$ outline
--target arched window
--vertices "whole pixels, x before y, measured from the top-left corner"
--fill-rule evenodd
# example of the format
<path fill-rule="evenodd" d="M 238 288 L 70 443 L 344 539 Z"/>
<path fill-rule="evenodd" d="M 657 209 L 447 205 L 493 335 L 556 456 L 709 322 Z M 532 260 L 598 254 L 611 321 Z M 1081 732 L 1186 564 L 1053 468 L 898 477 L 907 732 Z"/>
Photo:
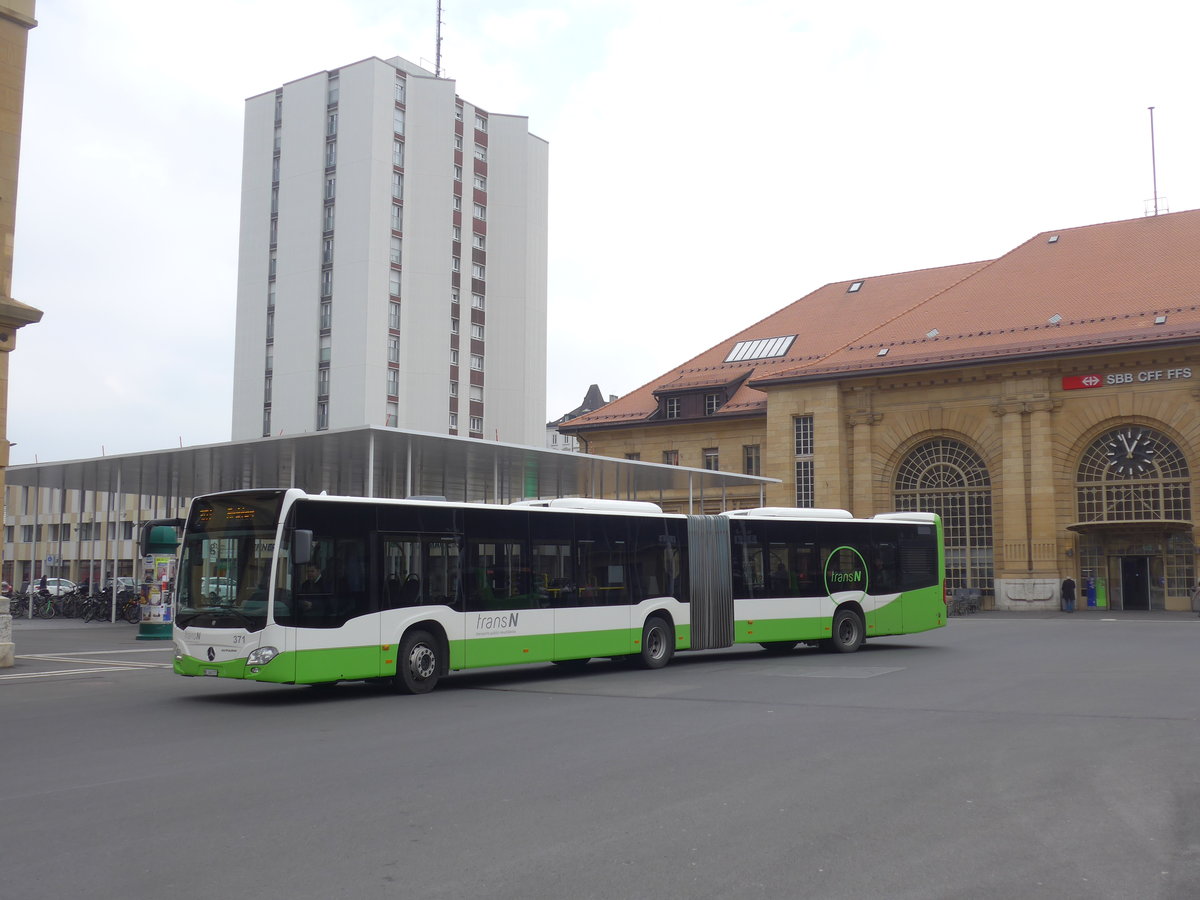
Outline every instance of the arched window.
<path fill-rule="evenodd" d="M 1190 520 L 1190 475 L 1186 460 L 1176 444 L 1160 432 L 1143 426 L 1125 425 L 1107 432 L 1092 443 L 1082 456 L 1076 476 L 1077 515 L 1081 522 L 1116 522 L 1164 520 Z"/>
<path fill-rule="evenodd" d="M 922 444 L 909 453 L 899 466 L 895 481 L 895 508 L 900 511 L 927 511 L 936 513 L 942 517 L 946 549 L 946 584 L 949 589 L 975 588 L 989 594 L 993 587 L 993 546 L 990 477 L 982 458 L 963 443 L 950 439 L 936 439 Z"/>

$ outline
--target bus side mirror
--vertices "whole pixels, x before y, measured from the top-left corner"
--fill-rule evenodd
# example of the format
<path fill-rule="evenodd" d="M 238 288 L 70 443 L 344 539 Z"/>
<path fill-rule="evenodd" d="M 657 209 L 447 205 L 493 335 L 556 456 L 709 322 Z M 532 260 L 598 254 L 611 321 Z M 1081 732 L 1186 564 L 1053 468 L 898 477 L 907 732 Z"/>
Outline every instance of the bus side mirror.
<path fill-rule="evenodd" d="M 293 534 L 292 547 L 292 564 L 299 566 L 308 564 L 312 559 L 313 531 L 305 529 L 296 529 Z"/>

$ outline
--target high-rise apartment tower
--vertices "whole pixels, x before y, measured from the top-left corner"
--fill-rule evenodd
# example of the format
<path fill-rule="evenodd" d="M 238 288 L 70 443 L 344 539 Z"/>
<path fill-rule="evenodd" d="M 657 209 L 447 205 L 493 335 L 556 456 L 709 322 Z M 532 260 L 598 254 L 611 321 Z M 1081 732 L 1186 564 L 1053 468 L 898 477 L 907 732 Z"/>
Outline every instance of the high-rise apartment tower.
<path fill-rule="evenodd" d="M 234 377 L 233 440 L 369 424 L 541 445 L 545 426 L 548 145 L 528 131 L 528 117 L 490 113 L 458 98 L 454 83 L 398 57 L 386 61 L 372 58 L 285 84 L 246 101 Z"/>

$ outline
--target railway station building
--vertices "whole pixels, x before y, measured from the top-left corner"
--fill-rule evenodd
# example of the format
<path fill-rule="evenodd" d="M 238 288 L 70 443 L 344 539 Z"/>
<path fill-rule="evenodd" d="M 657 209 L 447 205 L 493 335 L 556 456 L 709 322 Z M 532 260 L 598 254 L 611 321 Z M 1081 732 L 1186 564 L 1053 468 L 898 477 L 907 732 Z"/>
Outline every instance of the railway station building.
<path fill-rule="evenodd" d="M 888 510 L 931 510 L 944 517 L 948 590 L 977 592 L 986 608 L 1057 609 L 1064 578 L 1078 583 L 1080 607 L 1182 611 L 1198 581 L 1193 507 L 1200 447 L 1200 210 L 1039 233 L 997 259 L 827 284 L 639 388 L 558 428 L 577 437 L 584 453 L 772 477 L 765 489 L 767 505 L 845 508 L 862 517 Z M 721 498 L 726 507 L 759 505 L 757 490 Z M 689 497 L 666 496 L 664 506 L 682 508 Z"/>

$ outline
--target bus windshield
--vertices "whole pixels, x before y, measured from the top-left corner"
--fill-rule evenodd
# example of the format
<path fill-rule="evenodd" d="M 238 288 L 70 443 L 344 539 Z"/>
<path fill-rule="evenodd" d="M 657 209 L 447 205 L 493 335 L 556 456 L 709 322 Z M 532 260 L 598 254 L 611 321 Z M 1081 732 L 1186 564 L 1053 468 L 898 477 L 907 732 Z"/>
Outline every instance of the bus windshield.
<path fill-rule="evenodd" d="M 283 492 L 263 492 L 224 497 L 218 495 L 194 501 L 186 524 L 176 585 L 176 623 L 179 627 L 234 628 L 257 631 L 266 626 L 270 588 L 269 579 Z"/>

